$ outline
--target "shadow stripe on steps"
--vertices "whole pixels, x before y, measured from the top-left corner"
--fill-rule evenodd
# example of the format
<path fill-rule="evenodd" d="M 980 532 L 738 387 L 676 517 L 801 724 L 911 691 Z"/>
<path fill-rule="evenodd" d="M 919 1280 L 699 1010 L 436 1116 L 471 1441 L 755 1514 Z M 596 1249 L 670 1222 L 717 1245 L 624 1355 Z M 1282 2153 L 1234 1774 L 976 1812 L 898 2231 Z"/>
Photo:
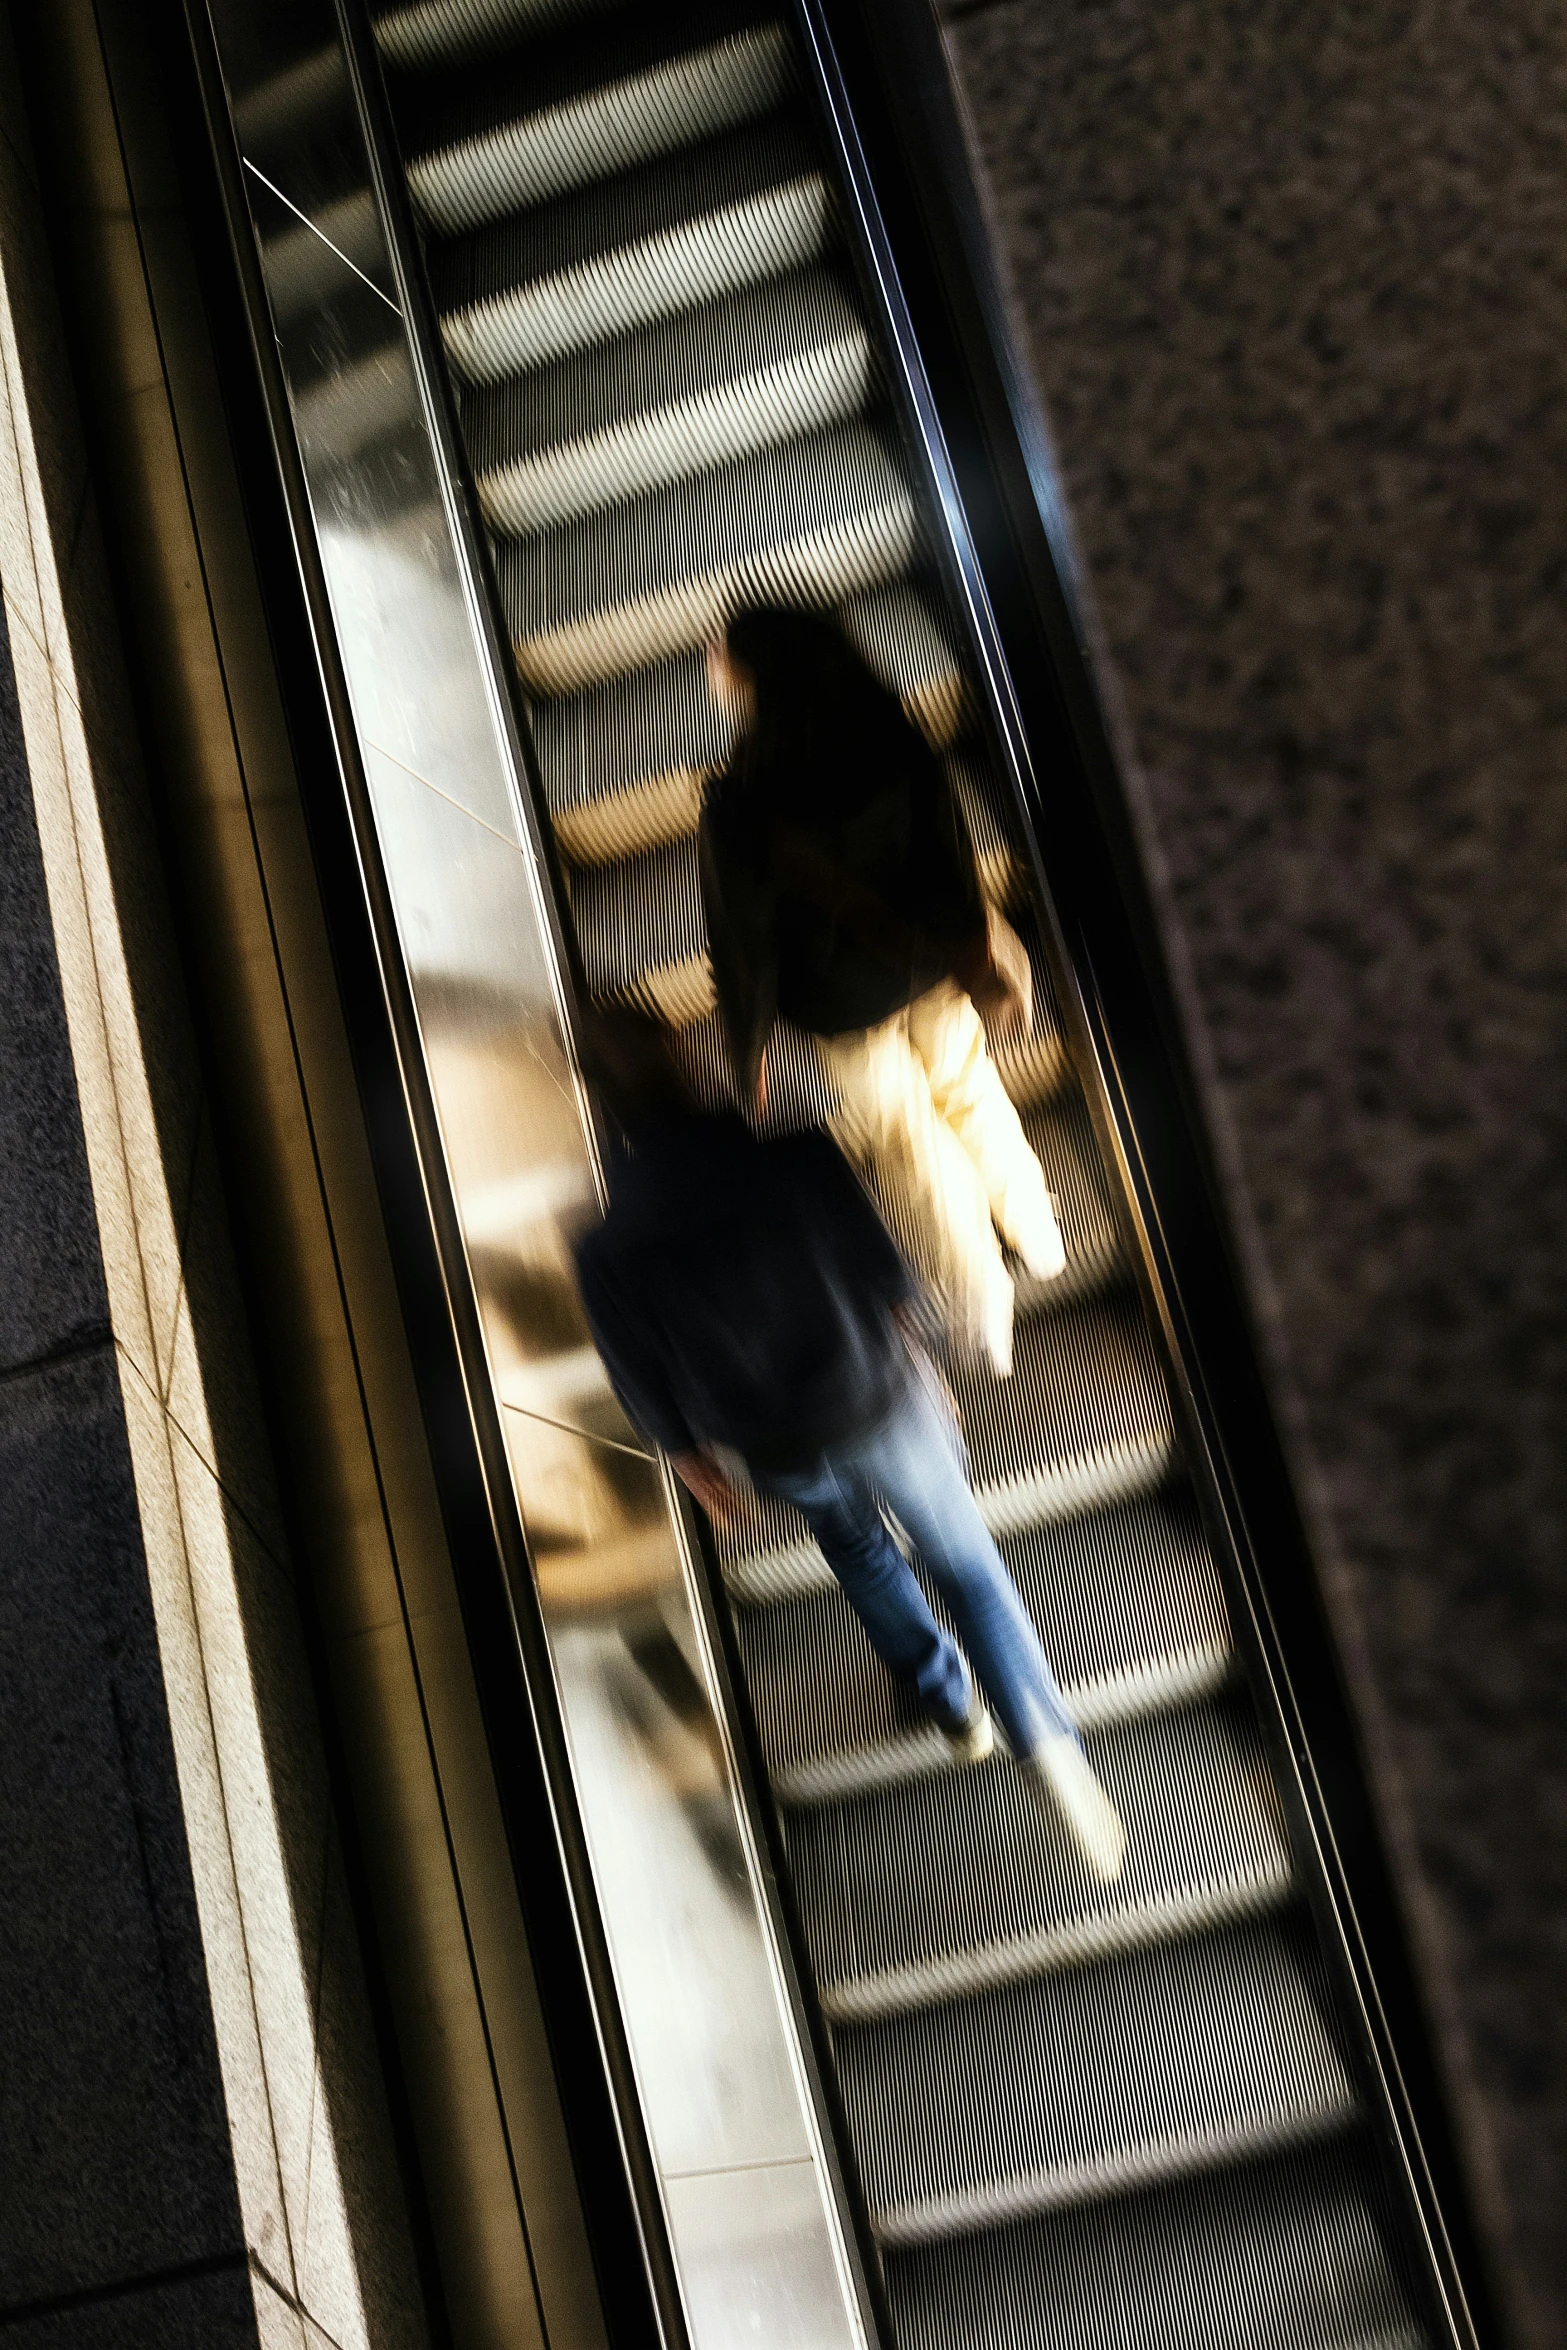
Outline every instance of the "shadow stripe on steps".
<path fill-rule="evenodd" d="M 1119 1672 L 1068 1686 L 1063 1692 L 1075 1724 L 1084 1732 L 1097 1731 L 1218 1694 L 1235 1667 L 1232 1647 L 1215 1642 L 1144 1660 Z M 841 1750 L 777 1769 L 771 1776 L 776 1800 L 789 1809 L 818 1808 L 965 1766 L 955 1761 L 948 1742 L 934 1726 L 922 1726 L 904 1735 L 872 1745 Z"/>
<path fill-rule="evenodd" d="M 1362 2117 L 1353 2095 L 1342 2094 L 1303 2114 L 1269 2117 L 1195 2140 L 1177 2137 L 958 2194 L 872 2212 L 872 2229 L 879 2243 L 889 2249 L 927 2244 L 1086 2204 L 1323 2143 L 1355 2127 Z"/>
<path fill-rule="evenodd" d="M 871 2023 L 950 2000 L 973 1996 L 1052 1971 L 1095 1963 L 1198 1933 L 1266 1917 L 1292 1899 L 1295 1882 L 1286 1861 L 1269 1868 L 1246 1871 L 1175 1891 L 1122 1910 L 1068 1920 L 1050 1929 L 896 1970 L 819 1984 L 819 2002 L 828 2021 L 841 2027 Z"/>
<path fill-rule="evenodd" d="M 620 172 L 763 114 L 777 106 L 793 83 L 793 58 L 782 26 L 753 29 L 481 131 L 416 157 L 408 167 L 409 186 L 421 215 L 441 234 L 454 235 L 497 216 Z"/>

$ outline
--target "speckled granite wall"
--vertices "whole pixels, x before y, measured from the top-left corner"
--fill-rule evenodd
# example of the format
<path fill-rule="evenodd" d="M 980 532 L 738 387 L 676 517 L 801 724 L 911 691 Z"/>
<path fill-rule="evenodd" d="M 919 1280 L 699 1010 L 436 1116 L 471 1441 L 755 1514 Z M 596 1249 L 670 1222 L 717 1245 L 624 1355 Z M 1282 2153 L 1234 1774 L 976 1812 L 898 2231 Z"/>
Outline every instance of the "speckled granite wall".
<path fill-rule="evenodd" d="M 1281 0 L 1010 0 L 950 12 L 949 33 L 1025 342 L 1046 405 L 1115 702 L 1163 872 L 1167 915 L 1295 1448 L 1440 2031 L 1480 2213 L 1518 2341 L 1567 2343 L 1567 2001 L 1567 1579 L 1562 1418 L 1567 1382 L 1567 611 L 1567 20 L 1544 0 L 1312 7 Z"/>

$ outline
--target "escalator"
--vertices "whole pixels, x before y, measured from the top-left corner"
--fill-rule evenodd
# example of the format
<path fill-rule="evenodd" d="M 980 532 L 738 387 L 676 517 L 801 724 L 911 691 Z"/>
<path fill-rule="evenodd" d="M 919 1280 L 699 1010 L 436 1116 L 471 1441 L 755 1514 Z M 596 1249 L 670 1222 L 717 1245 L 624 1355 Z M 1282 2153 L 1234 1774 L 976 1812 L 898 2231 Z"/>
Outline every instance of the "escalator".
<path fill-rule="evenodd" d="M 1027 933 L 1041 965 L 1036 1036 L 1003 1070 L 1060 1203 L 1069 1271 L 1022 1293 L 1013 1378 L 952 1363 L 980 1497 L 1129 1831 L 1122 1881 L 1097 1886 L 1008 1758 L 960 1770 L 879 1669 L 801 1525 L 770 1505 L 719 1538 L 720 1562 L 864 2209 L 902 2345 L 1260 2344 L 1386 2350 L 1423 2341 L 1392 2241 L 1353 2063 L 1340 2038 L 1215 1567 L 1183 1469 L 1163 1372 L 1058 1015 L 1018 827 L 949 616 L 921 492 L 905 460 L 878 329 L 866 310 L 788 25 L 741 8 L 578 12 L 450 6 L 385 11 L 376 28 L 470 466 L 530 717 L 583 982 L 595 998 L 640 1002 L 677 1028 L 693 1072 L 711 1087 L 721 1065 L 694 861 L 702 784 L 724 752 L 700 650 L 726 605 L 759 596 L 830 607 L 950 765 L 990 892 Z M 812 1116 L 824 1098 L 803 1039 L 780 1051 L 774 1116 Z"/>
<path fill-rule="evenodd" d="M 582 998 L 640 1004 L 670 1026 L 696 1089 L 719 1100 L 726 1083 L 695 868 L 701 793 L 727 749 L 702 650 L 728 607 L 760 598 L 830 609 L 947 764 L 988 891 L 1035 960 L 1036 1026 L 999 1064 L 1057 1200 L 1068 1265 L 1055 1283 L 1020 1281 L 1013 1375 L 949 1361 L 980 1500 L 1129 1834 L 1123 1876 L 1101 1886 L 1007 1754 L 963 1769 L 880 1669 L 801 1523 L 754 1500 L 706 1542 L 739 1745 L 751 1758 L 832 2159 L 859 2252 L 866 2322 L 905 2350 L 1412 2350 L 1467 2341 L 1429 2251 L 1399 2129 L 1288 1780 L 1291 1749 L 1190 1439 L 1024 819 L 889 327 L 797 22 L 755 7 L 428 0 L 370 11 L 337 1 L 402 177 L 390 200 L 409 248 L 399 275 L 382 266 L 372 190 L 351 185 L 325 131 L 315 223 L 261 170 L 269 108 L 307 116 L 334 81 L 309 57 L 236 110 L 262 233 L 276 198 L 267 286 L 274 321 L 337 263 L 353 273 L 364 348 L 322 332 L 291 385 L 295 428 L 326 474 L 380 435 L 378 495 L 395 504 L 406 392 L 391 337 L 406 276 L 433 329 L 422 396 L 448 426 L 446 500 L 477 499 L 487 597 L 514 671 L 565 982 Z M 818 1120 L 831 1098 L 808 1040 L 783 1033 L 769 1061 L 770 1118 Z M 502 836 L 508 820 L 456 759 L 422 780 Z M 642 1461 L 618 1553 L 634 1563 L 662 1491 Z M 364 564 L 336 586 L 367 607 L 383 589 Z M 488 1044 L 464 1082 L 484 1094 L 504 1057 Z M 536 1046 L 485 1010 L 517 1064 Z M 503 1162 L 492 1197 L 522 1196 Z"/>

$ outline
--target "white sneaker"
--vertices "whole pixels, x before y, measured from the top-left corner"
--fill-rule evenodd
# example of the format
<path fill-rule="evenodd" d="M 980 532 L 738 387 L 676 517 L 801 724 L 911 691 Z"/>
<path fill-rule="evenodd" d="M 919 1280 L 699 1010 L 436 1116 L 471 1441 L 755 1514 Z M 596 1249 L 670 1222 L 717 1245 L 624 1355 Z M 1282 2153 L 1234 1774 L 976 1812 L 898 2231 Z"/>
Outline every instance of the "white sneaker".
<path fill-rule="evenodd" d="M 963 1723 L 954 1727 L 942 1726 L 942 1732 L 955 1762 L 961 1765 L 976 1764 L 987 1759 L 994 1752 L 995 1736 L 991 1716 L 976 1691 L 971 1691 L 969 1711 Z"/>
<path fill-rule="evenodd" d="M 1120 1817 L 1075 1739 L 1063 1734 L 1048 1737 L 1028 1759 L 1028 1764 L 1049 1794 L 1092 1870 L 1105 1882 L 1113 1882 L 1122 1871 L 1127 1839 Z"/>
<path fill-rule="evenodd" d="M 1047 1199 L 1043 1215 L 1023 1238 L 1011 1241 L 1017 1255 L 1031 1278 L 1045 1281 L 1057 1278 L 1065 1270 L 1066 1256 L 1064 1241 L 1056 1215 L 1054 1199 Z"/>

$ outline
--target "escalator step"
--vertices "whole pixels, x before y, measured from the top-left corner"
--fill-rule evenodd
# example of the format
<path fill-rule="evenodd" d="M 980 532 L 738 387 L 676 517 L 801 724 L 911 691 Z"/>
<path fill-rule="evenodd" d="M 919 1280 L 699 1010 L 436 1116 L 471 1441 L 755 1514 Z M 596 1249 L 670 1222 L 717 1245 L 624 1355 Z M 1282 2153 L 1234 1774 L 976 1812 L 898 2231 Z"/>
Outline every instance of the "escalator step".
<path fill-rule="evenodd" d="M 949 1373 L 961 1412 L 976 1484 L 996 1496 L 1015 1485 L 1021 1509 L 1028 1509 L 1028 1485 L 1047 1460 L 1090 1455 L 1106 1448 L 1162 1439 L 1170 1425 L 1166 1388 L 1141 1314 L 1133 1300 L 1100 1299 L 1061 1314 L 1026 1316 L 1016 1331 L 1012 1378 L 999 1382 L 979 1363 L 953 1362 Z"/>
<path fill-rule="evenodd" d="M 701 653 L 694 649 L 584 693 L 536 703 L 532 727 L 550 809 L 579 808 L 680 771 L 707 774 L 728 750 L 728 728 L 709 694 Z M 924 590 L 911 581 L 849 599 L 839 610 L 845 628 L 939 748 L 953 740 L 964 722 L 962 677 L 956 653 Z"/>
<path fill-rule="evenodd" d="M 1173 1475 L 1177 1458 L 1173 1435 L 1168 1429 L 1148 1437 L 1109 1444 L 1090 1452 L 1038 1459 L 1029 1474 L 975 1490 L 980 1512 L 998 1543 L 1160 1490 Z M 832 1589 L 833 1576 L 797 1514 L 781 1503 L 752 1496 L 737 1496 L 726 1524 L 715 1532 L 715 1543 L 730 1596 L 744 1605 L 767 1606 Z"/>
<path fill-rule="evenodd" d="M 1165 1481 L 1174 1453 L 1165 1390 L 1134 1300 L 1111 1295 L 1023 1319 L 1016 1334 L 1013 1379 L 1001 1383 L 973 1369 L 953 1373 L 982 1514 L 998 1539 L 1156 1488 Z M 741 1599 L 774 1600 L 824 1587 L 831 1577 L 795 1512 L 772 1499 L 738 1495 L 728 1524 L 717 1531 L 717 1548 L 732 1592 Z"/>
<path fill-rule="evenodd" d="M 524 213 L 512 214 L 482 232 L 432 246 L 429 267 L 447 352 L 460 377 L 481 385 L 710 301 L 726 291 L 777 277 L 819 258 L 834 239 L 834 217 L 826 184 L 798 127 L 787 118 L 777 119 Z"/>
<path fill-rule="evenodd" d="M 526 541 L 504 541 L 497 556 L 501 593 L 524 681 L 549 693 L 595 684 L 704 641 L 733 604 L 751 597 L 829 605 L 905 570 L 917 551 L 919 528 L 907 483 L 878 434 L 855 424 L 762 452 Z"/>
<path fill-rule="evenodd" d="M 504 50 L 518 41 L 592 13 L 606 13 L 619 0 L 377 0 L 371 9 L 376 43 L 389 69 L 409 72 L 459 63 Z"/>
<path fill-rule="evenodd" d="M 1350 2139 L 1328 2152 L 1312 2149 L 1236 2172 L 1124 2197 L 967 2240 L 891 2255 L 886 2279 L 901 2350 L 1128 2350 L 1322 2350 L 1417 2350 L 1423 2339 L 1394 2275 L 1374 2215 L 1380 2199 L 1371 2161 L 1362 2144 Z"/>
<path fill-rule="evenodd" d="M 1060 1679 L 1076 1691 L 1086 1718 L 1100 1722 L 1138 1709 L 1138 1696 L 1222 1679 L 1232 1655 L 1231 1633 L 1217 1577 L 1190 1510 L 1150 1499 L 1087 1515 L 1006 1540 L 1003 1553 Z M 741 1612 L 739 1634 L 761 1739 L 781 1799 L 794 1804 L 837 1801 L 841 1795 L 946 1765 L 947 1743 L 921 1725 L 912 1705 L 876 1658 L 839 1588 L 829 1579 L 826 1588 L 802 1599 Z"/>
<path fill-rule="evenodd" d="M 816 428 L 855 418 L 871 404 L 878 375 L 865 325 L 834 276 L 819 268 L 722 296 L 717 301 L 473 395 L 465 405 L 464 424 L 485 516 L 496 531 L 518 536 L 581 516 Z"/>
<path fill-rule="evenodd" d="M 1355 2093 L 1322 2016 L 1315 1962 L 1286 1925 L 1265 1923 L 1158 1947 L 836 2035 L 838 2068 L 877 2235 L 885 2245 L 933 2241 L 1337 2135 L 1357 2116 Z"/>
<path fill-rule="evenodd" d="M 636 790 L 570 810 L 555 826 L 564 857 L 575 869 L 571 884 L 572 907 L 591 987 L 596 994 L 615 995 L 628 990 L 644 970 L 706 952 L 707 942 L 698 886 L 696 832 L 702 803 L 703 771 L 693 766 L 676 766 Z M 996 850 L 981 868 L 982 886 L 1005 878 L 1007 867 Z"/>
<path fill-rule="evenodd" d="M 788 1848 L 825 2011 L 833 2022 L 857 2023 L 971 1996 L 1002 1985 L 1278 1908 L 1290 1895 L 1291 1871 L 1282 1825 L 1255 1733 L 1242 1710 L 1211 1702 L 1104 1730 L 1088 1740 L 1089 1754 L 1128 1828 L 1123 1875 L 1110 1887 L 1091 1876 L 1033 1781 L 1006 1758 L 954 1771 L 859 1802 L 792 1815 Z M 933 1871 L 933 1854 L 951 1854 L 955 1866 Z"/>
<path fill-rule="evenodd" d="M 573 916 L 590 988 L 596 996 L 616 996 L 626 993 L 644 970 L 706 953 L 706 931 L 700 893 L 695 833 L 622 863 L 575 871 L 570 887 Z"/>
<path fill-rule="evenodd" d="M 789 92 L 794 78 L 792 52 L 782 26 L 765 24 L 724 31 L 677 56 L 667 55 L 667 42 L 639 11 L 639 25 L 621 45 L 596 38 L 593 29 L 547 54 L 531 53 L 512 72 L 483 66 L 436 89 L 435 103 L 414 117 L 406 134 L 417 148 L 408 170 L 409 188 L 422 217 L 437 234 L 449 236 L 687 147 L 770 113 Z"/>

